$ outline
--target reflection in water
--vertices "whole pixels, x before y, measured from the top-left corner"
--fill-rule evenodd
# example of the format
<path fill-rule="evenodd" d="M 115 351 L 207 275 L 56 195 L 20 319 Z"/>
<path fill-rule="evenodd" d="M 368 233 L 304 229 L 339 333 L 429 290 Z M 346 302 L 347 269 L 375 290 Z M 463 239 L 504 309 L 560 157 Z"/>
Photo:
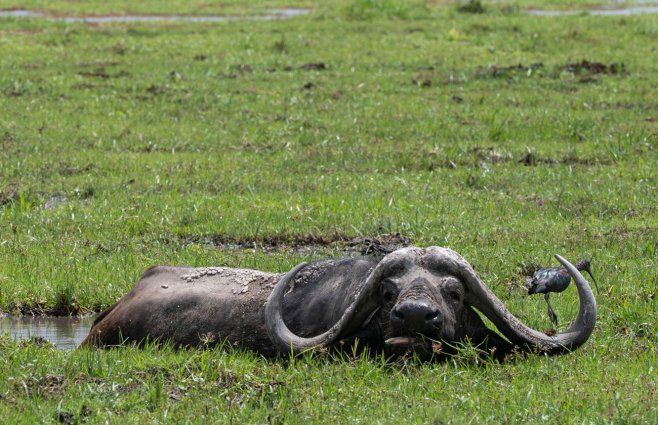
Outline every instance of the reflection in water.
<path fill-rule="evenodd" d="M 261 15 L 244 16 L 200 15 L 98 15 L 76 16 L 58 16 L 38 11 L 18 9 L 10 10 L 0 10 L 0 18 L 35 18 L 72 23 L 89 23 L 93 24 L 112 23 L 166 22 L 191 22 L 204 23 L 242 21 L 261 21 L 287 19 L 308 14 L 311 10 L 300 8 L 282 8 L 280 9 L 272 9 Z M 625 16 L 658 13 L 658 5 L 654 4 L 657 0 L 636 0 L 636 4 L 625 4 L 619 0 L 611 0 L 614 5 L 594 6 L 588 8 L 561 10 L 527 9 L 522 12 L 530 15 L 539 16 L 565 16 L 585 14 L 596 16 Z"/>
<path fill-rule="evenodd" d="M 531 9 L 524 11 L 528 14 L 538 16 L 566 16 L 583 14 L 597 16 L 627 16 L 645 14 L 658 13 L 658 6 L 628 6 L 630 7 L 614 8 L 595 8 L 571 10 L 549 10 Z"/>
<path fill-rule="evenodd" d="M 69 350 L 76 348 L 88 333 L 94 320 L 94 316 L 78 317 L 34 317 L 30 316 L 14 317 L 0 317 L 0 334 L 4 335 L 6 334 L 15 339 L 44 338 L 60 349 Z"/>
<path fill-rule="evenodd" d="M 37 11 L 27 10 L 0 10 L 0 18 L 4 17 L 23 18 L 37 18 L 55 21 L 60 21 L 72 23 L 122 23 L 145 22 L 165 22 L 169 21 L 186 22 L 222 22 L 252 20 L 270 20 L 285 19 L 305 15 L 309 13 L 309 9 L 289 8 L 273 9 L 262 15 L 248 16 L 205 16 L 183 15 L 120 15 L 76 16 L 57 16 L 51 15 Z"/>

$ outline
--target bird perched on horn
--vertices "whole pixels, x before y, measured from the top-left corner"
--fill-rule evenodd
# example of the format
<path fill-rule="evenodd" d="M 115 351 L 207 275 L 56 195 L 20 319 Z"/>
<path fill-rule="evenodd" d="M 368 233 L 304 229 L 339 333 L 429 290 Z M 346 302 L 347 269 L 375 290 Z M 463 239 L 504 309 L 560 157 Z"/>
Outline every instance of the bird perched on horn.
<path fill-rule="evenodd" d="M 560 293 L 567 289 L 571 282 L 571 276 L 566 269 L 559 267 L 551 267 L 549 268 L 541 268 L 535 271 L 532 279 L 528 279 L 528 294 L 530 295 L 539 293 L 543 294 L 548 307 L 548 314 L 553 324 L 557 326 L 558 318 L 551 306 L 549 298 L 550 293 Z M 586 271 L 592 279 L 595 285 L 598 295 L 599 293 L 598 285 L 591 271 L 591 264 L 589 260 L 582 260 L 575 264 L 577 271 Z"/>

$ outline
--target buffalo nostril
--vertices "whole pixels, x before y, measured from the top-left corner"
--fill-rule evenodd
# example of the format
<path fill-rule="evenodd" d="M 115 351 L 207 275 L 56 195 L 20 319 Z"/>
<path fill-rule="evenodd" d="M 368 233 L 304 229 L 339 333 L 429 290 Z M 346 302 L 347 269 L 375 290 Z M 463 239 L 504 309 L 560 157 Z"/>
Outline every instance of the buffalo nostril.
<path fill-rule="evenodd" d="M 425 317 L 426 321 L 431 322 L 438 321 L 439 319 L 439 311 L 437 310 L 433 310 L 435 311 L 428 312 Z"/>

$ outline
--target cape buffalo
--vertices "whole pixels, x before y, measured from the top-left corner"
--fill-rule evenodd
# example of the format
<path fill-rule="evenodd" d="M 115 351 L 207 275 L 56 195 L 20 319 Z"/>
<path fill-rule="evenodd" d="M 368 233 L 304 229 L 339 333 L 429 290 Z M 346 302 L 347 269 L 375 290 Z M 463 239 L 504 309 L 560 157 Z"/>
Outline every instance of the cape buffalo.
<path fill-rule="evenodd" d="M 468 262 L 451 249 L 438 247 L 420 248 L 411 247 L 395 251 L 381 258 L 363 257 L 321 261 L 299 265 L 284 275 L 244 269 L 220 268 L 189 268 L 156 266 L 146 271 L 132 291 L 98 317 L 82 345 L 115 346 L 127 342 L 140 343 L 149 340 L 169 341 L 176 346 L 198 346 L 210 343 L 223 343 L 254 351 L 266 356 L 322 348 L 339 347 L 359 341 L 358 345 L 379 352 L 429 349 L 435 353 L 450 354 L 455 344 L 468 341 L 501 357 L 513 350 L 542 352 L 552 354 L 568 352 L 582 345 L 592 333 L 596 320 L 596 302 L 588 283 L 575 267 L 560 256 L 555 256 L 574 278 L 580 301 L 579 313 L 574 323 L 565 332 L 550 336 L 527 327 L 509 311 L 478 277 Z M 494 324 L 503 336 L 487 328 L 475 310 L 479 311 Z"/>

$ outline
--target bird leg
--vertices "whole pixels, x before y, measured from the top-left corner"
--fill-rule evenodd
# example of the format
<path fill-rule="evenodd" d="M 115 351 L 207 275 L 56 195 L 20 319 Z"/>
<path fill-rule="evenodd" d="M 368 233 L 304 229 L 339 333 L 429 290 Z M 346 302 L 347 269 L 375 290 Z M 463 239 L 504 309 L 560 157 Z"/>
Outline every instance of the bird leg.
<path fill-rule="evenodd" d="M 549 301 L 549 293 L 547 293 L 543 295 L 548 307 L 547 311 L 552 323 L 553 323 L 556 328 L 558 324 L 558 320 L 557 316 L 553 310 Z"/>

